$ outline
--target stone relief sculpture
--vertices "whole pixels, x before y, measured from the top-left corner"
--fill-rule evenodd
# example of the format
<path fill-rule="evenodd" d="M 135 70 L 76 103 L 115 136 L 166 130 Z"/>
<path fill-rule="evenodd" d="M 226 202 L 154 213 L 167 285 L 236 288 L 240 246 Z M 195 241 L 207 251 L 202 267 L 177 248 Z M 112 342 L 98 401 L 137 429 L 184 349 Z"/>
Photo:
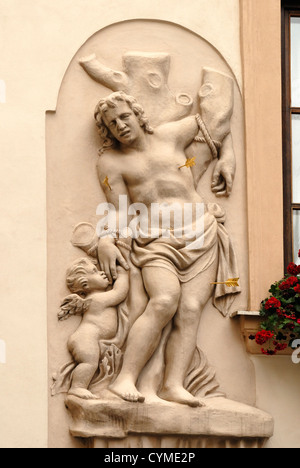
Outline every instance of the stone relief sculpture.
<path fill-rule="evenodd" d="M 171 59 L 169 53 L 153 53 L 127 52 L 123 57 L 123 71 L 113 70 L 100 63 L 95 54 L 81 59 L 80 64 L 93 79 L 115 92 L 121 91 L 133 96 L 143 107 L 147 105 L 147 116 L 151 122 L 152 127 L 163 123 L 180 119 L 190 114 L 193 102 L 192 97 L 185 93 L 179 93 L 174 97 L 168 86 L 168 78 L 170 69 Z"/>
<path fill-rule="evenodd" d="M 230 124 L 234 104 L 232 77 L 206 67 L 202 72 L 202 85 L 199 91 L 198 113 L 192 115 L 193 100 L 186 92 L 174 96 L 167 85 L 171 58 L 167 53 L 130 52 L 123 56 L 123 71 L 113 70 L 101 64 L 95 55 L 82 58 L 80 64 L 89 76 L 111 90 L 96 105 L 94 117 L 102 141 L 97 168 L 99 181 L 107 201 L 98 212 L 103 216 L 96 227 L 82 221 L 73 231 L 72 244 L 86 253 L 68 269 L 66 280 L 70 293 L 62 302 L 58 317 L 62 321 L 73 315 L 82 315 L 82 321 L 67 343 L 73 359 L 55 375 L 52 393 L 67 392 L 71 398 L 67 406 L 76 411 L 75 397 L 85 400 L 104 400 L 110 409 L 104 425 L 111 437 L 114 431 L 106 428 L 117 404 L 172 404 L 193 408 L 205 406 L 205 396 L 222 396 L 214 372 L 196 343 L 202 310 L 210 299 L 222 315 L 227 316 L 234 298 L 241 290 L 238 283 L 228 284 L 225 280 L 239 277 L 238 266 L 230 237 L 224 225 L 226 213 L 218 203 L 205 203 L 197 190 L 199 182 L 211 162 L 216 160 L 210 187 L 217 197 L 229 197 L 233 188 L 236 166 Z"/>
<path fill-rule="evenodd" d="M 121 250 L 128 251 L 133 265 L 142 273 L 143 295 L 149 299 L 142 302 L 142 307 L 129 332 L 122 368 L 110 390 L 128 401 L 144 401 L 144 397 L 136 388 L 136 381 L 157 348 L 164 328 L 174 319 L 174 324 L 168 338 L 165 352 L 166 360 L 165 378 L 159 396 L 167 400 L 195 406 L 203 403 L 184 389 L 184 381 L 196 347 L 197 331 L 202 309 L 213 294 L 215 304 L 225 316 L 228 311 L 228 299 L 239 291 L 238 287 L 226 289 L 224 285 L 212 286 L 213 282 L 238 276 L 234 252 L 228 235 L 224 227 L 225 214 L 217 204 L 205 206 L 196 189 L 203 168 L 198 169 L 202 162 L 220 157 L 213 176 L 212 188 L 218 196 L 230 195 L 235 171 L 235 156 L 233 151 L 227 151 L 233 105 L 232 78 L 211 70 L 205 70 L 199 97 L 201 115 L 185 117 L 190 111 L 191 98 L 183 99 L 183 94 L 173 99 L 167 84 L 170 57 L 166 54 L 129 53 L 124 58 L 125 72 L 116 72 L 103 67 L 94 57 L 80 62 L 92 76 L 116 91 L 98 103 L 95 112 L 96 123 L 103 141 L 98 164 L 99 181 L 104 189 L 108 203 L 114 206 L 118 222 L 125 213 L 121 213 L 120 197 L 126 197 L 126 211 L 131 203 L 145 207 L 147 213 L 144 218 L 149 232 L 137 232 L 134 239 L 121 233 L 123 229 L 133 225 L 132 221 L 118 226 L 117 232 L 110 233 L 107 226 L 99 234 L 96 257 L 109 282 L 118 281 L 117 264 L 129 269 Z M 189 203 L 192 208 L 203 206 L 203 214 L 195 213 L 181 236 L 174 232 L 174 222 L 169 237 L 164 236 L 161 218 L 155 226 L 148 215 L 156 203 L 174 208 L 184 222 L 184 209 Z M 139 96 L 145 103 L 151 102 L 150 113 L 156 126 L 153 126 L 135 97 L 124 92 L 129 90 Z M 62 311 L 70 309 L 75 300 L 73 295 L 62 304 Z M 81 307 L 88 311 L 96 307 L 86 298 Z M 74 336 L 72 336 L 72 354 L 78 357 Z M 89 382 L 96 371 L 94 362 L 90 370 Z M 83 312 L 83 323 L 87 317 L 92 312 Z M 73 374 L 72 393 L 77 384 Z M 85 273 L 85 280 L 89 283 L 89 273 Z M 94 325 L 100 334 L 101 326 Z M 142 293 L 137 288 L 134 296 Z M 92 396 L 84 392 L 86 399 Z M 79 338 L 84 333 L 76 332 Z M 187 160 L 194 163 L 189 167 Z M 196 155 L 193 159 L 192 150 Z"/>

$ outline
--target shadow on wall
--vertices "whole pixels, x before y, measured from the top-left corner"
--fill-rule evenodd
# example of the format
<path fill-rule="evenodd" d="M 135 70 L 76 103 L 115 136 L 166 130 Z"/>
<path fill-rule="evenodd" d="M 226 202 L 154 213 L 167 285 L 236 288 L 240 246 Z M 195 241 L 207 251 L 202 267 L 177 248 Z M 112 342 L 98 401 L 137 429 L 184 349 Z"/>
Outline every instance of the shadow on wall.
<path fill-rule="evenodd" d="M 0 364 L 5 364 L 6 362 L 6 345 L 5 341 L 1 339 L 0 342 Z"/>
<path fill-rule="evenodd" d="M 6 103 L 6 84 L 4 80 L 0 79 L 0 103 Z"/>

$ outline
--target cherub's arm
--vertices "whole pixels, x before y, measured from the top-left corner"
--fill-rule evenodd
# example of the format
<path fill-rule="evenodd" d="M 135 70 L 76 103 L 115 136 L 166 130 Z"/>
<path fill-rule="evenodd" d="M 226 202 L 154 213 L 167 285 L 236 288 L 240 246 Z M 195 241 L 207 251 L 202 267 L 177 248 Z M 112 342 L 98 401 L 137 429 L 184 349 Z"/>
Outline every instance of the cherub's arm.
<path fill-rule="evenodd" d="M 129 289 L 129 277 L 128 272 L 123 269 L 122 267 L 118 266 L 117 269 L 117 278 L 113 285 L 113 289 L 105 293 L 103 298 L 106 306 L 117 306 L 126 299 Z"/>

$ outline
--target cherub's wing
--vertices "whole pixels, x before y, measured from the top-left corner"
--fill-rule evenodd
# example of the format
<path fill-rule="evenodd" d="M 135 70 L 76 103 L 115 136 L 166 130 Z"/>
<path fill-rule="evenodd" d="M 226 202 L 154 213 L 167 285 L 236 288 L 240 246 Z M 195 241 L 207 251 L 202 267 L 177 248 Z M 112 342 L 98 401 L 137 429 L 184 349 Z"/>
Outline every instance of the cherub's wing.
<path fill-rule="evenodd" d="M 60 306 L 60 311 L 58 314 L 58 320 L 62 321 L 67 319 L 72 315 L 81 315 L 87 311 L 91 302 L 91 300 L 87 299 L 85 299 L 76 294 L 71 294 L 64 299 Z"/>

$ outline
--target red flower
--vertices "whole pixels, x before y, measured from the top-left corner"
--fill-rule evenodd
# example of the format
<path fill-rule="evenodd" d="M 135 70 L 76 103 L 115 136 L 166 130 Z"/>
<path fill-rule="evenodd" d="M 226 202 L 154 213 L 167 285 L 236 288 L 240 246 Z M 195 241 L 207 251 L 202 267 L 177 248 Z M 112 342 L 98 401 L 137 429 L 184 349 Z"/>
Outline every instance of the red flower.
<path fill-rule="evenodd" d="M 279 318 L 280 317 L 284 317 L 286 312 L 283 308 L 283 310 L 281 309 L 277 309 L 276 312 Z"/>
<path fill-rule="evenodd" d="M 296 320 L 296 316 L 294 315 L 288 316 L 290 315 L 285 315 L 285 318 L 290 320 L 294 320 L 295 321 Z"/>
<path fill-rule="evenodd" d="M 282 351 L 286 349 L 287 348 L 287 344 L 285 343 L 281 343 L 276 342 L 272 343 L 275 345 L 275 350 L 278 351 Z"/>
<path fill-rule="evenodd" d="M 265 309 L 267 310 L 273 308 L 277 309 L 281 307 L 281 302 L 279 300 L 272 296 L 270 299 L 269 298 L 265 304 Z"/>
<path fill-rule="evenodd" d="M 279 285 L 279 289 L 282 290 L 286 290 L 294 286 L 294 285 L 298 283 L 298 278 L 294 276 L 292 276 L 288 278 Z"/>
<path fill-rule="evenodd" d="M 298 294 L 300 295 L 300 284 L 298 284 L 294 287 L 294 291 Z"/>
<path fill-rule="evenodd" d="M 270 339 L 274 337 L 274 333 L 271 332 L 267 330 L 262 330 L 258 332 L 257 331 L 255 338 L 256 343 L 260 345 L 264 344 Z"/>
<path fill-rule="evenodd" d="M 287 281 L 288 283 L 292 285 L 297 284 L 298 280 L 299 279 L 295 276 L 292 276 L 288 278 Z"/>
<path fill-rule="evenodd" d="M 272 350 L 268 349 L 269 350 L 263 350 L 265 349 L 261 348 L 261 352 L 266 355 L 275 355 L 277 351 L 276 350 Z"/>
<path fill-rule="evenodd" d="M 297 265 L 295 263 L 291 262 L 288 266 L 287 268 L 287 272 L 292 275 L 297 275 L 299 272 Z"/>
<path fill-rule="evenodd" d="M 300 250 L 299 248 L 298 256 L 300 259 Z"/>

